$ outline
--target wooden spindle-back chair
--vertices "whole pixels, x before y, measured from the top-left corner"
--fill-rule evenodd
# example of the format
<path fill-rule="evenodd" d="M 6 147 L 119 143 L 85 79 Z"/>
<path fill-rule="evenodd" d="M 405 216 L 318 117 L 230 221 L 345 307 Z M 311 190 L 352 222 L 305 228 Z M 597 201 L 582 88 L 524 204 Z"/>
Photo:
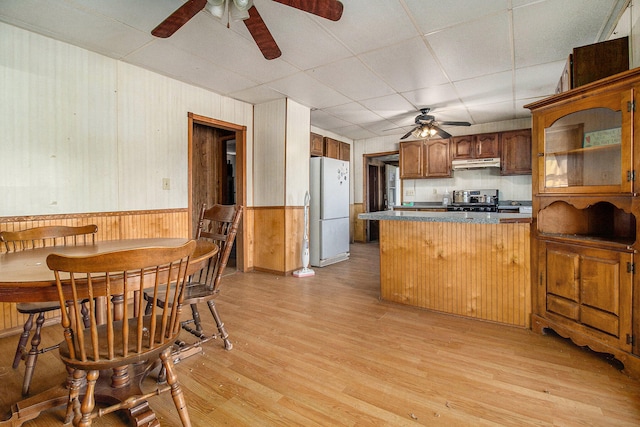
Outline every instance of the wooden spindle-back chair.
<path fill-rule="evenodd" d="M 72 418 L 75 425 L 90 426 L 93 418 L 121 409 L 130 409 L 146 399 L 161 392 L 170 391 L 184 427 L 190 425 L 185 401 L 171 358 L 172 347 L 180 331 L 180 313 L 189 260 L 197 244 L 192 240 L 179 247 L 155 247 L 118 251 L 86 256 L 66 256 L 52 253 L 47 259 L 47 266 L 54 271 L 60 302 L 70 301 L 62 311 L 61 323 L 64 330 L 64 339 L 59 348 L 61 360 L 73 373 L 67 410 L 67 422 Z M 146 372 L 159 357 L 167 374 L 167 384 L 148 394 L 141 393 L 140 385 L 126 375 L 128 365 L 143 366 Z M 120 402 L 103 409 L 95 410 L 95 390 L 100 371 L 113 369 Z M 150 313 L 146 314 L 127 303 L 131 295 L 143 295 L 145 290 L 155 303 Z M 109 305 L 106 311 L 106 323 L 98 324 L 95 305 L 98 296 Z M 84 298 L 90 302 L 89 327 L 85 328 L 81 320 L 81 308 L 78 302 Z M 85 397 L 80 404 L 80 389 L 86 381 Z M 158 304 L 159 289 L 163 290 L 164 304 Z"/>
<path fill-rule="evenodd" d="M 0 242 L 4 244 L 6 252 L 14 252 L 35 249 L 41 247 L 94 244 L 98 227 L 94 224 L 82 226 L 45 226 L 16 231 L 0 231 Z M 22 390 L 23 395 L 28 395 L 37 360 L 38 355 L 57 348 L 57 344 L 47 347 L 41 347 L 41 330 L 45 320 L 45 313 L 60 309 L 59 302 L 36 302 L 32 303 L 16 303 L 16 309 L 20 313 L 28 316 L 24 324 L 22 333 L 18 343 L 13 362 L 13 368 L 17 369 L 21 360 L 25 359 L 25 372 Z M 34 317 L 36 326 L 31 343 L 31 348 L 27 351 L 27 345 L 34 323 Z"/>
<path fill-rule="evenodd" d="M 208 209 L 203 205 L 200 212 L 196 239 L 206 239 L 215 243 L 219 248 L 217 256 L 211 258 L 206 267 L 190 277 L 185 292 L 184 304 L 191 307 L 192 317 L 182 323 L 182 327 L 198 339 L 195 345 L 200 345 L 211 339 L 220 337 L 224 344 L 225 349 L 232 350 L 232 345 L 225 327 L 217 310 L 214 300 L 220 292 L 220 283 L 231 253 L 241 218 L 243 208 L 239 205 L 226 205 L 216 204 Z M 200 313 L 197 304 L 206 302 L 218 329 L 218 333 L 205 333 L 202 326 Z M 180 343 L 184 350 L 195 344 Z M 149 310 L 152 302 L 147 298 L 147 310 Z"/>

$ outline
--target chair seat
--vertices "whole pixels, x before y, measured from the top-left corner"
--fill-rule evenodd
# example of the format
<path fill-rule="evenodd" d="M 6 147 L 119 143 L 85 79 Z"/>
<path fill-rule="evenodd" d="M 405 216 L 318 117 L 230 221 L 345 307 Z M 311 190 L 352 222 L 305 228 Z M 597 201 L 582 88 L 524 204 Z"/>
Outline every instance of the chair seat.
<path fill-rule="evenodd" d="M 35 303 L 17 303 L 16 306 L 17 311 L 23 314 L 35 314 L 43 312 L 47 312 L 57 310 L 61 308 L 58 302 L 37 302 Z"/>
<path fill-rule="evenodd" d="M 137 318 L 132 318 L 128 320 L 129 327 L 128 354 L 126 357 L 122 354 L 124 348 L 122 336 L 123 321 L 113 322 L 114 347 L 120 350 L 109 360 L 108 349 L 106 344 L 99 347 L 99 362 L 95 361 L 92 354 L 87 354 L 87 361 L 81 361 L 71 358 L 68 345 L 66 341 L 60 343 L 59 351 L 62 361 L 67 365 L 75 369 L 88 370 L 98 370 L 109 369 L 123 365 L 123 360 L 126 360 L 127 364 L 133 364 L 157 358 L 162 351 L 173 345 L 175 336 L 165 338 L 165 344 L 158 344 L 152 349 L 142 349 L 139 353 L 135 346 L 137 340 Z M 150 325 L 151 320 L 151 316 L 145 316 L 143 334 L 144 341 L 148 342 L 148 330 L 147 325 Z M 99 325 L 97 331 L 99 336 L 107 336 L 107 325 Z M 90 342 L 91 338 L 91 328 L 86 328 L 83 332 L 85 342 Z M 162 316 L 157 314 L 156 320 L 158 327 L 162 321 Z M 156 339 L 160 339 L 160 327 L 156 328 Z M 107 340 L 101 340 L 102 343 Z"/>
<path fill-rule="evenodd" d="M 210 286 L 205 283 L 193 282 L 189 282 L 185 287 L 184 297 L 182 305 L 189 305 L 207 301 L 218 294 L 220 290 L 212 290 Z M 158 294 L 158 300 L 160 303 L 164 302 L 165 297 L 165 293 L 162 289 Z M 153 295 L 145 291 L 145 300 L 152 301 Z"/>

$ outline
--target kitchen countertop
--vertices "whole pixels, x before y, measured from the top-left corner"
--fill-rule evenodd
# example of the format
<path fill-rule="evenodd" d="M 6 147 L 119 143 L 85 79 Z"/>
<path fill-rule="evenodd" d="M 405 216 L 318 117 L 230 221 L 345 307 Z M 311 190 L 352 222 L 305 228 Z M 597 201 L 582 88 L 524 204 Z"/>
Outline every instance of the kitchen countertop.
<path fill-rule="evenodd" d="M 532 214 L 508 213 L 466 212 L 439 212 L 417 211 L 379 211 L 379 212 L 360 213 L 357 218 L 365 220 L 387 220 L 406 221 L 429 222 L 451 222 L 462 223 L 485 224 L 514 223 L 531 223 L 532 219 Z"/>

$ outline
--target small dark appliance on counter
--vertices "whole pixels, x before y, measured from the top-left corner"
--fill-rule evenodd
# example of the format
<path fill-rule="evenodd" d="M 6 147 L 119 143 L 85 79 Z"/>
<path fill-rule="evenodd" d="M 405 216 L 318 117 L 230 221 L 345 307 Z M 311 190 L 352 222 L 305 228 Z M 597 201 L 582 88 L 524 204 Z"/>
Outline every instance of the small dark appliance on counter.
<path fill-rule="evenodd" d="M 452 203 L 447 206 L 447 211 L 472 212 L 497 212 L 498 204 L 498 189 L 492 189 L 490 190 L 454 190 L 453 192 Z"/>

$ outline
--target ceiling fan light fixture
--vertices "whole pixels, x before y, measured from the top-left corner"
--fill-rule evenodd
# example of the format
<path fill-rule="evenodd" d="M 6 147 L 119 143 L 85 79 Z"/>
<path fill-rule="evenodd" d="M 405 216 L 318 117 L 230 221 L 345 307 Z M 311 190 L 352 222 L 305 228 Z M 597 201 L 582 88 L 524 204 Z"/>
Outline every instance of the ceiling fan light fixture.
<path fill-rule="evenodd" d="M 237 9 L 241 11 L 247 11 L 251 8 L 253 4 L 253 0 L 233 0 L 233 2 Z"/>
<path fill-rule="evenodd" d="M 421 126 L 415 129 L 412 133 L 412 135 L 416 138 L 429 138 L 434 136 L 437 134 L 437 130 L 429 125 L 421 125 Z"/>
<path fill-rule="evenodd" d="M 210 14 L 219 19 L 221 19 L 225 14 L 225 10 L 227 5 L 225 0 L 208 0 L 205 6 L 205 10 L 207 10 Z"/>
<path fill-rule="evenodd" d="M 239 21 L 249 19 L 250 16 L 248 11 L 252 6 L 252 0 L 233 0 L 234 7 L 229 6 L 229 12 L 230 18 L 234 21 Z"/>

